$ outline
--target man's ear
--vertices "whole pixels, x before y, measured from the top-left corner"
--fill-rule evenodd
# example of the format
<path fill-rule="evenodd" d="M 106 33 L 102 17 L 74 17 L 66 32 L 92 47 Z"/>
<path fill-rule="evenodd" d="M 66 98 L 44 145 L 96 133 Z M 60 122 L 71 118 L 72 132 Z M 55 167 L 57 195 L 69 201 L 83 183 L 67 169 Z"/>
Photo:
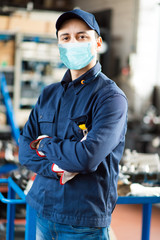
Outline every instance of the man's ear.
<path fill-rule="evenodd" d="M 99 37 L 97 39 L 97 50 L 99 50 L 101 48 L 102 44 L 102 39 L 103 38 Z"/>

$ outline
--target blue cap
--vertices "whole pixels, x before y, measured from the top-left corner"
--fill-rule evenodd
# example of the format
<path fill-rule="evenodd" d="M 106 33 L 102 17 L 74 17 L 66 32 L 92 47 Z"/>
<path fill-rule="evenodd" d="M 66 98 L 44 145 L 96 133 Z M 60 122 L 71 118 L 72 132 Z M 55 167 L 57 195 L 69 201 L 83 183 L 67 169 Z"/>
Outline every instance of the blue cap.
<path fill-rule="evenodd" d="M 56 25 L 56 32 L 57 34 L 60 29 L 63 23 L 67 20 L 71 19 L 76 18 L 80 19 L 86 23 L 89 27 L 97 32 L 100 37 L 100 29 L 98 24 L 96 20 L 94 15 L 88 12 L 84 11 L 80 9 L 75 9 L 71 11 L 68 11 L 64 13 L 61 15 L 60 16 L 57 20 Z"/>

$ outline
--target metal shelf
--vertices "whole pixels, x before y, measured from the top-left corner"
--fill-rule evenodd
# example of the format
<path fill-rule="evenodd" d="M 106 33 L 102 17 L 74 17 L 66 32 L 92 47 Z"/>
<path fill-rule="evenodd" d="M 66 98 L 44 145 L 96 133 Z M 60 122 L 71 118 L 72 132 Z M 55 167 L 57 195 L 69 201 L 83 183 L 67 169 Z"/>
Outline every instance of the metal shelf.
<path fill-rule="evenodd" d="M 23 106 L 28 105 L 26 106 L 31 105 L 31 106 L 35 105 L 36 102 L 38 98 L 21 98 L 20 101 L 20 105 L 25 105 Z"/>
<path fill-rule="evenodd" d="M 23 57 L 22 55 L 22 61 L 28 61 L 41 62 L 45 62 L 43 63 L 47 62 L 47 63 L 51 62 L 55 62 L 55 58 L 53 56 L 50 58 L 46 57 L 48 58 L 38 57 Z"/>
<path fill-rule="evenodd" d="M 62 64 L 59 56 L 58 55 L 59 53 L 57 45 L 57 37 L 50 34 L 44 34 L 22 33 L 13 31 L 0 31 L 1 40 L 6 39 L 15 39 L 15 66 L 4 66 L 0 67 L 0 72 L 1 72 L 7 75 L 13 74 L 13 80 L 8 78 L 7 86 L 10 94 L 13 95 L 13 107 L 15 115 L 16 121 L 20 127 L 23 127 L 27 119 L 29 113 L 35 104 L 38 98 L 39 97 L 35 97 L 40 94 L 43 87 L 54 82 L 61 80 L 64 74 L 64 68 L 60 69 Z M 33 89 L 29 90 L 29 82 L 38 83 L 43 85 L 37 88 L 36 92 L 33 91 Z M 44 66 L 40 73 L 41 74 L 39 80 L 34 74 L 37 70 L 36 68 L 40 66 L 40 64 Z M 22 73 L 28 69 L 33 71 L 33 76 L 29 74 Z M 48 65 L 52 66 L 51 67 L 51 71 L 48 76 Z M 30 90 L 30 94 L 25 93 L 25 86 L 28 92 Z"/>
<path fill-rule="evenodd" d="M 0 133 L 11 132 L 11 127 L 8 125 L 0 125 Z"/>
<path fill-rule="evenodd" d="M 14 66 L 6 66 L 2 67 L 1 65 L 0 70 L 0 72 L 14 72 L 15 68 Z"/>

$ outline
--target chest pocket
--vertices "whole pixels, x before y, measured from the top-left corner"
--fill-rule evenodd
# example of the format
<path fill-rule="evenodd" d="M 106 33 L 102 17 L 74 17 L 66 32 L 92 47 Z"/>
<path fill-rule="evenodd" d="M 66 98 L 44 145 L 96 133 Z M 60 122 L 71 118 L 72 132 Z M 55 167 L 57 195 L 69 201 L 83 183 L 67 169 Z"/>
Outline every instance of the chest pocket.
<path fill-rule="evenodd" d="M 91 122 L 88 117 L 88 115 L 82 115 L 84 116 L 74 117 L 70 118 L 71 122 L 71 131 L 72 129 L 71 133 L 72 133 L 71 139 L 75 140 L 79 140 L 80 141 L 84 136 L 85 135 L 86 135 L 89 130 L 90 132 L 91 126 Z M 84 125 L 85 125 L 86 129 L 84 130 L 79 126 Z"/>
<path fill-rule="evenodd" d="M 51 137 L 53 137 L 55 134 L 55 111 L 51 111 L 53 112 L 41 112 L 39 115 L 38 121 L 39 125 L 39 129 L 40 131 L 39 135 L 47 135 Z"/>

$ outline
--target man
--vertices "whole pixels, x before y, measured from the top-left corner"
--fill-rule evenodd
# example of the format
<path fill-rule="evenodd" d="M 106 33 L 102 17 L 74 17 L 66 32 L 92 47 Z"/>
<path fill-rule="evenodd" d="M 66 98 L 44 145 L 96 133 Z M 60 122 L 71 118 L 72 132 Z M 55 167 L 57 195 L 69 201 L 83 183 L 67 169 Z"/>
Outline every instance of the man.
<path fill-rule="evenodd" d="M 100 64 L 97 60 L 97 54 L 102 44 L 99 27 L 93 15 L 78 9 L 72 11 L 66 12 L 59 17 L 56 24 L 59 51 L 61 59 L 68 69 L 60 83 L 53 84 L 45 88 L 39 98 L 35 107 L 32 111 L 28 121 L 24 127 L 20 137 L 19 157 L 21 164 L 26 166 L 37 174 L 36 178 L 32 187 L 26 198 L 28 203 L 37 210 L 37 240 L 48 240 L 52 239 L 67 240 L 93 239 L 91 240 L 109 239 L 108 229 L 111 221 L 111 215 L 116 203 L 117 197 L 117 189 L 118 167 L 123 153 L 127 118 L 127 101 L 124 94 L 113 81 L 108 78 L 102 73 Z"/>

